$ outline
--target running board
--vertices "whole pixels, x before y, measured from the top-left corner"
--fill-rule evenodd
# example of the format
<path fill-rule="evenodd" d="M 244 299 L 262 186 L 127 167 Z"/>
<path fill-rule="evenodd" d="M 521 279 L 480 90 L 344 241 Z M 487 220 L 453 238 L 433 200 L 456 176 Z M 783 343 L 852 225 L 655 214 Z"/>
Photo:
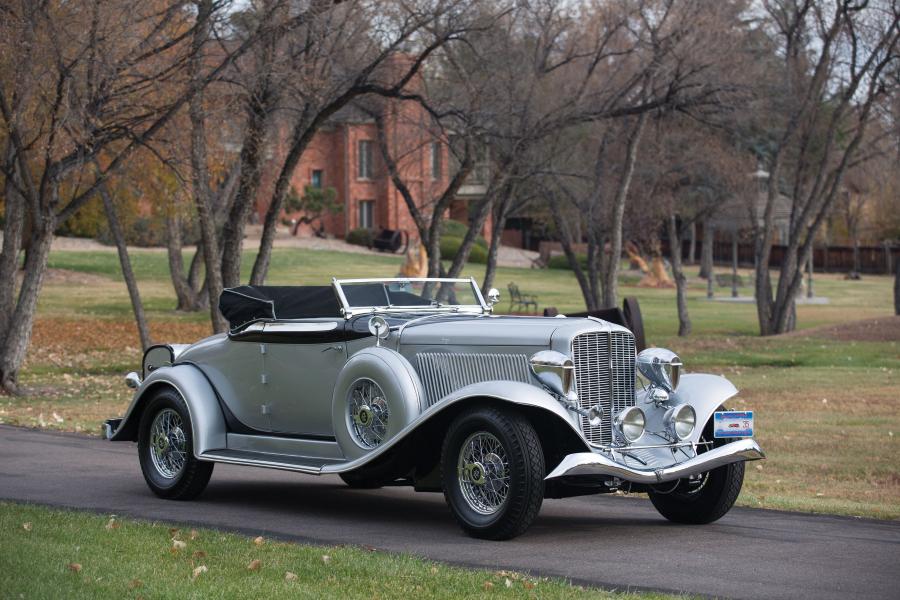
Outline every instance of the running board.
<path fill-rule="evenodd" d="M 268 468 L 318 475 L 322 474 L 322 469 L 327 466 L 343 462 L 338 460 L 321 458 L 301 457 L 286 455 L 227 449 L 218 449 L 202 453 L 197 457 L 201 460 L 222 463 Z"/>

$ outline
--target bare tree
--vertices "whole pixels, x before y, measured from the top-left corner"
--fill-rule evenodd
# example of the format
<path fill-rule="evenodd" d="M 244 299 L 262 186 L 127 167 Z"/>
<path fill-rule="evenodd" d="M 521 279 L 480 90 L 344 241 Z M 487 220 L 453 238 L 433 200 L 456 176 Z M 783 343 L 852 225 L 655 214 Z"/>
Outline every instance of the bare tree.
<path fill-rule="evenodd" d="M 0 28 L 0 112 L 5 160 L 0 163 L 5 187 L 15 189 L 11 197 L 23 199 L 24 209 L 19 213 L 17 201 L 12 202 L 12 216 L 31 223 L 22 284 L 16 302 L 5 305 L 4 328 L 0 333 L 0 386 L 9 393 L 17 391 L 17 378 L 31 334 L 37 299 L 44 277 L 54 230 L 94 196 L 106 179 L 127 161 L 136 149 L 147 145 L 195 94 L 253 46 L 259 36 L 252 36 L 235 44 L 219 56 L 200 83 L 185 86 L 182 76 L 193 51 L 191 38 L 207 22 L 196 20 L 181 2 L 140 2 L 133 0 L 55 4 L 21 1 L 5 3 Z M 7 271 L 18 259 L 18 243 L 10 243 L 0 258 L 0 271 Z M 97 174 L 85 167 L 105 152 L 104 169 Z M 13 242 L 23 233 L 19 223 L 7 223 Z M 302 19 L 296 16 L 279 27 L 296 27 Z M 228 2 L 215 2 L 216 11 L 226 10 Z M 167 93 L 151 94 L 162 87 Z"/>
<path fill-rule="evenodd" d="M 284 95 L 291 102 L 291 110 L 286 112 L 290 130 L 286 151 L 280 165 L 265 217 L 262 238 L 251 276 L 251 283 L 260 284 L 264 281 L 270 261 L 275 229 L 297 165 L 316 132 L 339 110 L 364 95 L 402 100 L 427 102 L 414 84 L 427 60 L 440 48 L 464 37 L 470 28 L 482 26 L 464 1 L 452 0 L 418 4 L 389 3 L 392 24 L 384 36 L 375 39 L 371 34 L 371 22 L 384 13 L 385 5 L 365 1 L 349 2 L 312 20 L 288 49 L 293 77 Z M 384 118 L 381 107 L 376 109 L 380 119 Z"/>
<path fill-rule="evenodd" d="M 583 121 L 606 119 L 573 131 L 570 146 L 577 154 L 563 166 L 555 166 L 552 184 L 556 192 L 549 195 L 554 218 L 563 248 L 580 286 L 589 311 L 618 303 L 617 283 L 619 262 L 622 250 L 624 217 L 642 137 L 650 110 L 660 114 L 672 111 L 689 112 L 702 119 L 727 107 L 736 87 L 732 79 L 731 52 L 743 34 L 743 25 L 734 16 L 734 7 L 724 2 L 713 10 L 705 3 L 646 2 L 637 4 L 629 14 L 627 33 L 619 37 L 615 55 L 602 62 L 603 89 L 617 109 L 603 116 L 589 111 L 572 116 Z M 581 266 L 575 248 L 580 228 L 587 242 L 586 269 Z M 566 223 L 566 214 L 581 220 L 582 226 L 578 228 Z"/>
<path fill-rule="evenodd" d="M 839 0 L 825 4 L 812 0 L 786 0 L 764 3 L 773 36 L 778 43 L 782 78 L 776 89 L 763 95 L 776 101 L 764 104 L 766 120 L 774 125 L 765 162 L 769 173 L 765 208 L 755 238 L 757 268 L 755 286 L 760 333 L 765 336 L 792 330 L 795 320 L 795 299 L 802 281 L 802 266 L 808 260 L 816 234 L 840 194 L 847 169 L 865 158 L 862 148 L 870 124 L 888 96 L 892 83 L 888 75 L 897 62 L 900 36 L 900 8 L 896 1 L 866 2 Z M 768 267 L 775 231 L 775 205 L 780 194 L 784 194 L 791 202 L 790 226 L 774 293 Z"/>

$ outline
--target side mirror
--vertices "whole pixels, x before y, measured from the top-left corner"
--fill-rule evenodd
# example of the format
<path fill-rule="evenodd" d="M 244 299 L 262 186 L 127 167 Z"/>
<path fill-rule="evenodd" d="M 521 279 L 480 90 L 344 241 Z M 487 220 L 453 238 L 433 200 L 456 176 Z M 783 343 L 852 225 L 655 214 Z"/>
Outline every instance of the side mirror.
<path fill-rule="evenodd" d="M 380 316 L 374 316 L 369 319 L 368 326 L 369 332 L 376 337 L 376 345 L 380 345 L 380 342 L 385 339 L 390 335 L 390 328 L 386 320 Z"/>
<path fill-rule="evenodd" d="M 492 307 L 497 304 L 500 300 L 500 293 L 498 289 L 494 288 L 490 288 L 487 294 L 487 298 L 488 304 Z"/>

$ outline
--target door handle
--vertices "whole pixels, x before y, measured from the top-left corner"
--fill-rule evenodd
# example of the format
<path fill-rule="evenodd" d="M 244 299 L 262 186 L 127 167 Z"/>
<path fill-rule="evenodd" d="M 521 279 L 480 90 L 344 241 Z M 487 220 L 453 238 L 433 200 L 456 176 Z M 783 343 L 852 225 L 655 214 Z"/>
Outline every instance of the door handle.
<path fill-rule="evenodd" d="M 334 351 L 343 352 L 343 347 L 340 345 L 333 345 L 335 346 L 330 346 L 323 349 L 322 351 L 323 353 L 327 351 L 334 350 Z"/>

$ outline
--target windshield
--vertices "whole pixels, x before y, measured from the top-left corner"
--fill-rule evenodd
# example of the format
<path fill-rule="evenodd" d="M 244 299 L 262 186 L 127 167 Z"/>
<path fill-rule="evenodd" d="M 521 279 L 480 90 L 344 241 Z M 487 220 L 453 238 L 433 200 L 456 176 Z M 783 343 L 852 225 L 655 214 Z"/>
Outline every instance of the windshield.
<path fill-rule="evenodd" d="M 368 312 L 440 311 L 455 312 L 463 311 L 484 312 L 487 308 L 476 284 L 470 279 L 426 279 L 371 279 L 335 280 L 334 284 L 345 311 L 345 316 Z"/>

